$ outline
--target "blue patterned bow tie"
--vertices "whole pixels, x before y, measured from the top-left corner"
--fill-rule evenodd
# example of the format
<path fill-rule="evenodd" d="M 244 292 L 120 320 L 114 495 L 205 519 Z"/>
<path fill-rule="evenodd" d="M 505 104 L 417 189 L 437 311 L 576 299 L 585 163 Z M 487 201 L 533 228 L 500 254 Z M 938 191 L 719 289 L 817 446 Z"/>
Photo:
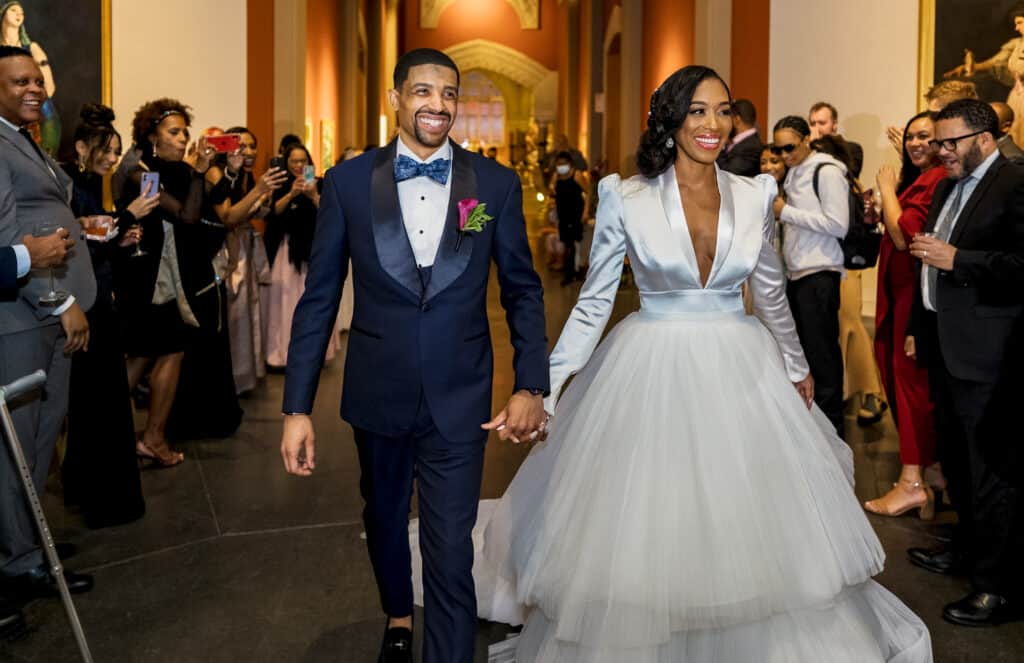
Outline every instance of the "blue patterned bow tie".
<path fill-rule="evenodd" d="M 427 177 L 444 186 L 447 182 L 450 166 L 450 159 L 439 159 L 426 163 L 421 163 L 405 155 L 399 155 L 394 164 L 394 175 L 396 183 L 419 177 Z"/>

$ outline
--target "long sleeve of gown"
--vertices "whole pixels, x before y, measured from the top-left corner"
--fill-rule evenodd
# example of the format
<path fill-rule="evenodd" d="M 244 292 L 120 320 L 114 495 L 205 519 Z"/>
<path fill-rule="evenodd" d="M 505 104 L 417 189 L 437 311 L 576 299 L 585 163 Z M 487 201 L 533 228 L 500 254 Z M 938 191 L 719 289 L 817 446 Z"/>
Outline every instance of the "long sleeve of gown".
<path fill-rule="evenodd" d="M 773 335 L 781 351 L 788 376 L 794 383 L 803 379 L 809 374 L 809 367 L 797 335 L 795 323 L 788 304 L 785 291 L 786 278 L 781 260 L 773 247 L 772 241 L 775 230 L 775 222 L 772 204 L 777 194 L 777 184 L 771 176 L 761 174 L 757 179 L 764 185 L 765 207 L 763 229 L 763 239 L 757 264 L 749 279 L 753 300 L 754 313 Z"/>
<path fill-rule="evenodd" d="M 545 411 L 552 413 L 566 381 L 587 363 L 599 342 L 610 317 L 621 277 L 626 249 L 626 240 L 623 222 L 620 176 L 612 174 L 599 182 L 599 202 L 587 276 L 575 305 L 549 358 L 550 394 L 545 400 Z"/>

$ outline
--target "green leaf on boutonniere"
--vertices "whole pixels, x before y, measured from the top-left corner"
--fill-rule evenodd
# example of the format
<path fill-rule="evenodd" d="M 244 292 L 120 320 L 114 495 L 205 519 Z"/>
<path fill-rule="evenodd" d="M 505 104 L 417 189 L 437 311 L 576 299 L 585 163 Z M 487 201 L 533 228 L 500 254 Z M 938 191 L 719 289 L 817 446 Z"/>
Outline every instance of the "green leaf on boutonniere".
<path fill-rule="evenodd" d="M 462 229 L 463 232 L 478 232 L 482 231 L 484 226 L 494 218 L 486 213 L 486 203 L 479 203 L 472 211 Z"/>

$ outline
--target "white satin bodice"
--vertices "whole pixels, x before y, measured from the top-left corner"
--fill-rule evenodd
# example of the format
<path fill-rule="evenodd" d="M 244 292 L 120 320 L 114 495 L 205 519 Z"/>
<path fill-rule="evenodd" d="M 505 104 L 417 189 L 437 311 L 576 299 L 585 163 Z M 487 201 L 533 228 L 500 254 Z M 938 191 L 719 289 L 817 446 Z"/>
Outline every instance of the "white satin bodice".
<path fill-rule="evenodd" d="M 775 224 L 772 204 L 778 190 L 775 181 L 766 174 L 753 179 L 736 176 L 716 168 L 721 201 L 715 255 L 706 286 L 701 286 L 699 269 L 676 182 L 674 167 L 652 180 L 638 175 L 624 181 L 617 175 L 610 175 L 599 182 L 599 204 L 588 273 L 577 302 L 550 357 L 551 394 L 544 405 L 550 413 L 566 381 L 586 364 L 595 349 L 609 320 L 623 267 L 624 256 L 628 256 L 641 299 L 641 314 L 653 317 L 676 318 L 715 313 L 743 313 L 741 287 L 747 281 L 753 295 L 754 312 L 776 339 L 790 379 L 798 382 L 810 373 L 785 296 L 784 270 L 771 242 Z M 708 333 L 714 334 L 713 319 L 708 319 Z"/>

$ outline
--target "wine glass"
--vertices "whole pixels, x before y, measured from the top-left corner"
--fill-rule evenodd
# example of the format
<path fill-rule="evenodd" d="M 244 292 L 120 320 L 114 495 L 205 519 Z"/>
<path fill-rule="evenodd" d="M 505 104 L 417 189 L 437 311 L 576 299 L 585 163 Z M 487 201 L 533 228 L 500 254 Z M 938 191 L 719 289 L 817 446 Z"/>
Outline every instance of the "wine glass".
<path fill-rule="evenodd" d="M 39 305 L 44 306 L 58 306 L 65 301 L 70 296 L 67 292 L 56 290 L 55 284 L 54 269 L 48 267 L 49 285 L 49 291 L 40 297 L 38 301 Z M 35 226 L 33 234 L 36 237 L 45 237 L 54 234 L 63 227 L 60 224 L 52 220 L 39 221 Z"/>
<path fill-rule="evenodd" d="M 128 255 L 132 257 L 139 257 L 147 255 L 149 253 L 141 249 L 141 238 L 136 244 L 136 248 L 134 252 Z M 142 228 L 140 224 L 134 224 L 128 229 L 130 230 L 138 228 Z"/>

